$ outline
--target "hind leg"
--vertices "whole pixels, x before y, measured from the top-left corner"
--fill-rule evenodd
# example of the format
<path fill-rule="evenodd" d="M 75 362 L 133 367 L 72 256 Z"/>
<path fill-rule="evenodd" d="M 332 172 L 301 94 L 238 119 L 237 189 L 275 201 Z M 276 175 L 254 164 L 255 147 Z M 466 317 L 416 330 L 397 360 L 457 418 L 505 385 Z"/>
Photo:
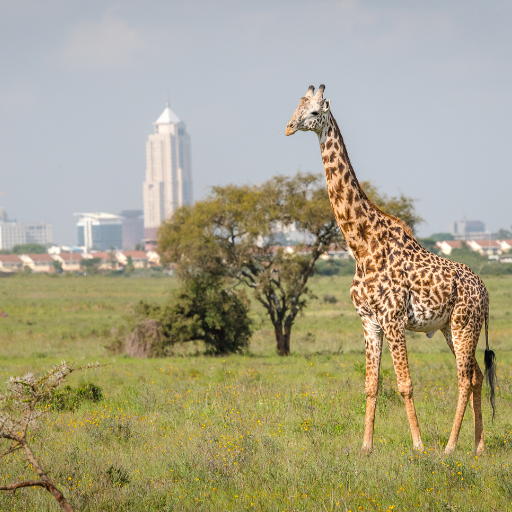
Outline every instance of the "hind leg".
<path fill-rule="evenodd" d="M 483 380 L 483 375 L 475 358 L 474 357 L 473 366 L 473 370 L 471 382 L 472 386 L 471 403 L 473 414 L 475 437 L 475 454 L 479 455 L 483 453 L 484 449 L 483 429 L 483 425 L 481 405 L 481 392 Z M 448 325 L 441 330 L 446 339 L 448 345 L 451 351 L 455 354 L 452 337 L 451 327 Z"/>
<path fill-rule="evenodd" d="M 474 360 L 472 382 L 473 392 L 471 396 L 471 402 L 473 413 L 475 436 L 475 455 L 481 455 L 484 451 L 484 446 L 483 425 L 481 403 L 481 392 L 483 380 L 483 375 L 475 358 Z"/>
<path fill-rule="evenodd" d="M 458 354 L 456 349 L 457 368 L 458 376 L 458 399 L 455 417 L 450 437 L 445 449 L 445 454 L 449 454 L 453 452 L 457 444 L 458 439 L 465 411 L 468 402 L 472 391 L 473 359 L 471 356 L 469 357 L 464 354 Z"/>
<path fill-rule="evenodd" d="M 482 324 L 482 318 L 462 302 L 453 311 L 451 323 L 451 334 L 457 365 L 459 395 L 455 417 L 450 437 L 445 450 L 446 455 L 452 453 L 456 446 L 466 407 L 470 397 L 475 392 L 472 398 L 472 405 L 475 416 L 474 422 L 475 428 L 475 436 L 478 436 L 478 448 L 482 440 L 481 399 L 481 373 L 476 363 L 475 353 Z"/>

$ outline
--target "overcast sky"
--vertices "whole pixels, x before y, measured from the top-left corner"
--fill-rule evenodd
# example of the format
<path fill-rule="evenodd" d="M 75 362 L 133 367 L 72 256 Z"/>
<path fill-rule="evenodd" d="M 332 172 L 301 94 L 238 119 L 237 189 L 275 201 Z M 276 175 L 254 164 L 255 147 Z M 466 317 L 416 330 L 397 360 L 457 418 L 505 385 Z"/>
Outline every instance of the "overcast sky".
<path fill-rule="evenodd" d="M 55 243 L 76 243 L 75 211 L 102 211 L 117 213 L 124 209 L 142 208 L 142 185 L 145 169 L 145 142 L 165 104 L 167 90 L 172 110 L 186 123 L 192 138 L 192 158 L 195 199 L 203 198 L 213 184 L 260 182 L 278 173 L 293 174 L 298 170 L 323 172 L 317 137 L 310 132 L 284 136 L 285 126 L 309 84 L 326 83 L 326 94 L 342 132 L 359 179 L 372 179 L 380 189 L 391 195 L 401 192 L 418 199 L 417 208 L 427 222 L 420 227 L 420 235 L 447 230 L 448 222 L 463 218 L 483 220 L 491 231 L 512 225 L 512 180 L 511 157 L 512 115 L 512 1 L 487 0 L 399 1 L 316 0 L 200 1 L 130 0 L 114 2 L 89 0 L 0 0 L 0 193 L 0 205 L 19 221 L 45 221 L 53 223 Z"/>

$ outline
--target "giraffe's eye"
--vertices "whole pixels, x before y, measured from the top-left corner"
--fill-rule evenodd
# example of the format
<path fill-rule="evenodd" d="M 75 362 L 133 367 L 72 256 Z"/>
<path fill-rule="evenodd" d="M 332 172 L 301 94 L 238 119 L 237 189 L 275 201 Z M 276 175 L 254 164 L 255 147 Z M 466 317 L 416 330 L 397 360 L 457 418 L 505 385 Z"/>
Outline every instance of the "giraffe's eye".
<path fill-rule="evenodd" d="M 318 115 L 318 112 L 316 111 L 312 112 L 311 114 L 315 116 Z"/>

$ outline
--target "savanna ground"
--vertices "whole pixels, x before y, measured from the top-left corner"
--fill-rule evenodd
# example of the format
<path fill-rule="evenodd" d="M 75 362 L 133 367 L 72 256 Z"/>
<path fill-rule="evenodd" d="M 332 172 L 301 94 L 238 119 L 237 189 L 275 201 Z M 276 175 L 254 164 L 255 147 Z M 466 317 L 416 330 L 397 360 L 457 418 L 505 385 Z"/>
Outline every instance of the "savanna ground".
<path fill-rule="evenodd" d="M 426 452 L 413 454 L 409 429 L 387 349 L 383 359 L 383 379 L 376 420 L 374 453 L 367 458 L 360 455 L 364 424 L 364 347 L 361 326 L 348 297 L 350 277 L 316 277 L 311 284 L 317 296 L 294 326 L 290 358 L 276 357 L 270 324 L 256 306 L 254 314 L 257 329 L 248 355 L 213 358 L 199 356 L 200 346 L 179 347 L 174 358 L 142 360 L 110 355 L 105 347 L 113 342 L 112 328 L 122 328 L 131 314 L 131 305 L 141 299 L 163 302 L 176 283 L 173 278 L 55 277 L 31 275 L 0 279 L 0 309 L 10 315 L 0 319 L 0 372 L 6 378 L 29 371 L 42 372 L 61 360 L 116 362 L 99 370 L 73 374 L 68 382 L 73 388 L 90 381 L 102 387 L 102 402 L 82 402 L 75 411 L 51 411 L 32 428 L 30 436 L 34 451 L 77 511 L 259 510 L 280 511 L 315 510 L 512 511 L 511 449 L 512 437 L 512 278 L 488 276 L 485 280 L 491 295 L 490 344 L 497 354 L 499 375 L 496 418 L 493 424 L 485 388 L 484 418 L 486 439 L 486 455 L 474 457 L 471 410 L 467 410 L 457 450 L 451 458 L 441 455 L 454 417 L 457 392 L 455 361 L 439 332 L 432 340 L 409 332 L 408 342 L 417 409 Z M 58 511 L 51 494 L 41 489 L 26 489 L 0 495 L 0 511 Z M 0 460 L 0 482 L 13 482 L 22 472 L 25 479 L 34 477 L 16 455 Z M 339 301 L 334 304 L 322 300 L 327 293 Z M 483 367 L 483 338 L 477 356 Z"/>

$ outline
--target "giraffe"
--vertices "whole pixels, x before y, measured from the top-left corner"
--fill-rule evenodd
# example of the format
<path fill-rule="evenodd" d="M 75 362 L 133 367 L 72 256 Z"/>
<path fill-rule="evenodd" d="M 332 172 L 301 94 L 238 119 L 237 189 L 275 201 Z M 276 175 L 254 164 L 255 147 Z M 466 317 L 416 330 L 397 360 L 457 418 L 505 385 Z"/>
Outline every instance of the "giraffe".
<path fill-rule="evenodd" d="M 351 289 L 351 299 L 361 319 L 364 333 L 366 354 L 366 376 L 365 383 L 366 403 L 365 426 L 362 453 L 369 454 L 372 450 L 379 375 L 384 336 L 389 347 L 396 375 L 398 390 L 402 396 L 411 431 L 414 449 L 423 451 L 423 445 L 413 399 L 413 388 L 409 369 L 405 335 L 405 330 L 425 333 L 429 339 L 440 329 L 456 359 L 458 381 L 458 399 L 454 422 L 445 450 L 446 454 L 452 453 L 456 446 L 466 406 L 470 398 L 473 411 L 476 455 L 483 453 L 484 443 L 481 404 L 481 390 L 484 377 L 474 356 L 484 321 L 486 344 L 484 361 L 494 419 L 495 403 L 494 392 L 496 372 L 495 355 L 488 342 L 489 298 L 483 281 L 465 265 L 451 261 L 428 252 L 416 240 L 410 228 L 401 220 L 383 212 L 369 200 L 358 181 L 348 156 L 342 136 L 330 109 L 330 100 L 323 98 L 325 86 L 321 84 L 316 94 L 311 85 L 297 108 L 286 128 L 287 137 L 298 131 L 313 131 L 318 135 L 325 172 L 328 193 L 335 218 L 356 260 L 356 270 Z"/>

